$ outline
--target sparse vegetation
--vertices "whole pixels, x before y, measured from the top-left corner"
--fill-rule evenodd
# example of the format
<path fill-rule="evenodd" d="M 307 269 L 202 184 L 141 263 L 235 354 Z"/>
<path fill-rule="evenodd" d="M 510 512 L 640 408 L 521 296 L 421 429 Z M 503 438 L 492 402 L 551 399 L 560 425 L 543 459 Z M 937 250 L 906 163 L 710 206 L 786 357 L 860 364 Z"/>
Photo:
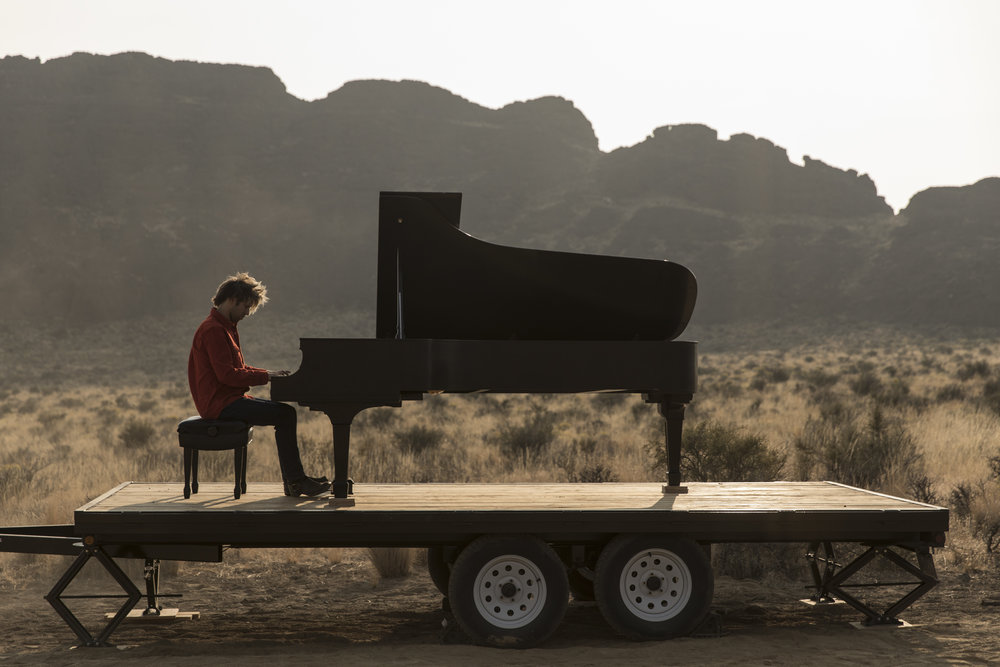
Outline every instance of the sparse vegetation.
<path fill-rule="evenodd" d="M 130 419 L 126 423 L 121 430 L 118 437 L 118 441 L 121 447 L 127 450 L 143 449 L 149 446 L 157 432 L 153 425 L 148 420 Z"/>
<path fill-rule="evenodd" d="M 611 468 L 601 463 L 586 466 L 570 476 L 570 482 L 595 483 L 613 482 L 618 481 L 616 476 Z"/>
<path fill-rule="evenodd" d="M 370 547 L 368 552 L 373 565 L 381 578 L 390 579 L 402 577 L 409 574 L 414 561 L 414 550 L 409 548 L 381 547 Z"/>
<path fill-rule="evenodd" d="M 538 455 L 544 452 L 552 442 L 555 436 L 555 427 L 557 416 L 541 404 L 532 404 L 527 415 L 516 421 L 505 421 L 491 439 L 497 444 L 504 457 L 518 459 L 537 459 Z"/>
<path fill-rule="evenodd" d="M 419 454 L 425 451 L 439 447 L 445 437 L 445 432 L 442 428 L 428 426 L 423 424 L 415 424 L 396 430 L 394 434 L 400 448 L 414 454 Z"/>
<path fill-rule="evenodd" d="M 897 342 L 885 347 L 834 343 L 805 346 L 783 345 L 783 352 L 703 350 L 701 386 L 686 414 L 683 472 L 687 480 L 830 479 L 934 504 L 944 503 L 953 510 L 949 545 L 937 561 L 963 567 L 1000 567 L 1000 449 L 1000 381 L 995 370 L 1000 362 L 980 344 L 952 342 L 947 348 Z M 662 421 L 655 408 L 636 395 L 481 395 L 440 396 L 394 408 L 370 408 L 356 418 L 352 443 L 351 476 L 367 482 L 603 482 L 662 481 L 664 460 Z M 175 432 L 177 422 L 193 413 L 181 367 L 175 375 L 151 382 L 137 368 L 124 368 L 104 385 L 54 384 L 53 359 L 3 358 L 24 381 L 18 389 L 6 388 L 0 401 L 0 507 L 5 525 L 67 522 L 73 509 L 124 480 L 178 481 L 182 473 Z M 714 556 L 719 571 L 745 577 L 802 566 L 796 559 L 776 564 L 785 551 L 776 547 L 745 551 L 719 547 Z M 306 468 L 319 474 L 330 474 L 330 423 L 324 414 L 300 409 L 300 444 Z M 259 428 L 250 448 L 249 483 L 279 479 L 272 429 Z M 295 360 L 274 356 L 296 346 L 281 337 L 249 338 L 251 360 L 265 366 L 295 367 Z M 0 553 L 0 583 L 51 561 Z M 227 480 L 231 475 L 231 457 L 203 456 L 201 480 Z M 93 342 L 95 359 L 129 358 L 104 330 Z M 150 357 L 160 360 L 183 357 L 177 350 L 151 349 Z M 79 358 L 61 361 L 83 378 Z"/>
<path fill-rule="evenodd" d="M 854 415 L 808 419 L 800 434 L 794 441 L 797 476 L 803 479 L 827 479 L 865 488 L 884 488 L 891 475 L 902 475 L 908 484 L 923 472 L 921 465 L 922 459 L 914 441 L 899 418 L 888 417 L 881 405 L 875 404 L 863 421 Z"/>
<path fill-rule="evenodd" d="M 785 462 L 785 455 L 771 450 L 763 436 L 749 432 L 745 427 L 709 420 L 688 427 L 683 439 L 681 466 L 683 477 L 695 481 L 771 481 L 780 479 Z M 666 470 L 666 453 L 663 436 L 649 444 L 657 469 L 664 475 Z"/>

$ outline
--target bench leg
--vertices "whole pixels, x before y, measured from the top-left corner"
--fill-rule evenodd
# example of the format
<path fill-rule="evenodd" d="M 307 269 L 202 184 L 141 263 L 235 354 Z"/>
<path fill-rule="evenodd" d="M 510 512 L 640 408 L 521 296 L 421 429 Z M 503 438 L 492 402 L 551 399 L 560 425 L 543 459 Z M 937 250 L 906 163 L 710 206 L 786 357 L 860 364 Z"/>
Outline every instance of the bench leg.
<path fill-rule="evenodd" d="M 241 492 L 245 494 L 247 489 L 247 477 L 246 473 L 247 469 L 247 465 L 248 451 L 247 446 L 242 446 L 242 468 L 240 480 Z"/>
<path fill-rule="evenodd" d="M 198 480 L 199 450 L 192 448 L 192 493 L 197 494 L 199 489 Z"/>
<path fill-rule="evenodd" d="M 185 499 L 189 499 L 191 494 L 191 487 L 190 483 L 192 462 L 192 450 L 187 447 L 183 447 L 184 486 L 183 493 Z"/>
<path fill-rule="evenodd" d="M 243 447 L 236 447 L 233 449 L 234 455 L 234 475 L 235 479 L 234 488 L 234 498 L 238 500 L 241 495 L 241 478 L 243 451 Z"/>

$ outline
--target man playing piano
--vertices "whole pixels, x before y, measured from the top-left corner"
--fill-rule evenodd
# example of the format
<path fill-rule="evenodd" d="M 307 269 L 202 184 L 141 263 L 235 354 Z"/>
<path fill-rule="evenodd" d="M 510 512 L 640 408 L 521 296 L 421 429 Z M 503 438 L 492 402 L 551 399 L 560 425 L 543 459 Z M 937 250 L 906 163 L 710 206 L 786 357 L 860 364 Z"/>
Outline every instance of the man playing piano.
<path fill-rule="evenodd" d="M 253 425 L 273 425 L 278 454 L 286 495 L 314 496 L 327 492 L 331 487 L 325 477 L 317 479 L 305 475 L 297 444 L 297 414 L 293 407 L 284 403 L 250 397 L 247 393 L 250 386 L 266 385 L 271 378 L 288 376 L 290 371 L 271 371 L 247 365 L 243 359 L 237 327 L 239 321 L 267 302 L 266 287 L 247 273 L 241 272 L 226 279 L 218 288 L 214 297 L 212 310 L 196 331 L 189 356 L 188 371 L 190 391 L 201 418 L 240 421 Z"/>

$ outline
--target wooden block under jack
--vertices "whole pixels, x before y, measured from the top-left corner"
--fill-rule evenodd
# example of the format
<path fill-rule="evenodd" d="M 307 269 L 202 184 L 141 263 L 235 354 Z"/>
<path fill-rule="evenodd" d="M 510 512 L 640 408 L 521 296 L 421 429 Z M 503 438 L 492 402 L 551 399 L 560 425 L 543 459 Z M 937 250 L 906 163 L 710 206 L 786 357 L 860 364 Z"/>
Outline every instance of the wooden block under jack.
<path fill-rule="evenodd" d="M 145 609 L 132 609 L 124 620 L 131 621 L 136 621 L 152 623 L 161 622 L 171 622 L 177 620 L 196 620 L 200 619 L 200 612 L 182 612 L 176 608 L 165 608 L 160 610 L 160 614 L 144 614 Z M 116 614 L 114 613 L 106 613 L 105 618 L 111 620 Z"/>
<path fill-rule="evenodd" d="M 859 630 L 880 630 L 918 627 L 899 618 L 899 624 L 886 623 L 884 624 L 866 624 L 862 621 L 850 622 L 850 625 Z"/>
<path fill-rule="evenodd" d="M 811 606 L 825 606 L 843 604 L 847 604 L 842 600 L 834 598 L 832 599 L 819 600 L 815 600 L 808 598 L 806 599 L 800 599 L 800 602 L 804 603 Z"/>
<path fill-rule="evenodd" d="M 683 494 L 688 493 L 688 487 L 684 486 L 675 486 L 664 484 L 661 489 L 661 493 L 666 494 Z"/>
<path fill-rule="evenodd" d="M 328 506 L 335 508 L 341 508 L 354 507 L 356 503 L 353 497 L 344 498 L 330 497 Z"/>

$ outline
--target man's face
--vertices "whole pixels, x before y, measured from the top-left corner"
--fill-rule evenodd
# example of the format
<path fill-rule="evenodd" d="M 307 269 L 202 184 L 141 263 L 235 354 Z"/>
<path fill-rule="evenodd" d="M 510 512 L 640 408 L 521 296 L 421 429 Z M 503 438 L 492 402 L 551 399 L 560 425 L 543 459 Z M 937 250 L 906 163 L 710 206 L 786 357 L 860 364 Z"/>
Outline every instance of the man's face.
<path fill-rule="evenodd" d="M 249 304 L 245 303 L 235 303 L 229 311 L 229 318 L 233 323 L 237 323 L 248 315 L 250 310 Z"/>

